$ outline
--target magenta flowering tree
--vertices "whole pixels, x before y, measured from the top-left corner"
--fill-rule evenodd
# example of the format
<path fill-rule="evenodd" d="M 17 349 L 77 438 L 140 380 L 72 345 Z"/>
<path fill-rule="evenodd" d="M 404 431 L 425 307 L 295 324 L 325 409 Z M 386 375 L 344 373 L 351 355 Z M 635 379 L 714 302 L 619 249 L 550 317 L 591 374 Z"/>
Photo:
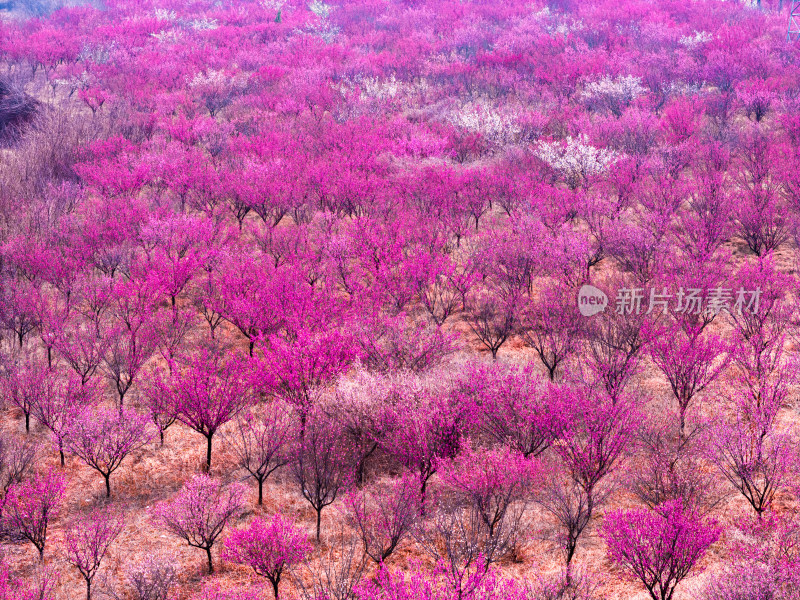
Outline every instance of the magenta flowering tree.
<path fill-rule="evenodd" d="M 64 545 L 67 562 L 78 569 L 86 584 L 86 600 L 91 600 L 92 583 L 110 546 L 121 533 L 124 526 L 124 519 L 121 514 L 110 508 L 97 508 L 75 518 L 68 524 L 64 540 Z"/>
<path fill-rule="evenodd" d="M 100 473 L 104 477 L 107 498 L 111 496 L 110 476 L 117 470 L 128 455 L 140 449 L 152 439 L 153 433 L 148 418 L 131 409 L 119 408 L 96 407 L 84 411 L 76 417 L 65 433 L 66 448 L 89 466 Z"/>
<path fill-rule="evenodd" d="M 562 375 L 569 359 L 577 353 L 580 347 L 582 321 L 574 299 L 577 293 L 562 286 L 553 286 L 542 291 L 539 298 L 524 309 L 519 328 L 519 335 L 525 343 L 534 350 L 545 368 L 551 381 L 555 381 L 558 375 Z"/>
<path fill-rule="evenodd" d="M 430 479 L 437 471 L 437 460 L 455 457 L 462 445 L 466 423 L 466 411 L 464 405 L 453 391 L 452 383 L 447 382 L 435 384 L 431 381 L 409 378 L 400 381 L 393 392 L 396 396 L 393 404 L 385 407 L 380 444 L 386 452 L 400 462 L 406 469 L 417 474 L 419 479 L 421 508 L 424 513 L 427 486 Z"/>
<path fill-rule="evenodd" d="M 475 405 L 470 407 L 470 411 L 480 431 L 495 443 L 505 446 L 526 457 L 537 457 L 550 446 L 556 423 L 561 416 L 560 411 L 549 403 L 548 388 L 536 377 L 531 364 L 521 368 L 498 364 L 474 369 L 469 372 L 467 391 Z"/>
<path fill-rule="evenodd" d="M 556 459 L 545 464 L 539 487 L 534 493 L 534 498 L 556 521 L 560 529 L 557 541 L 563 551 L 567 567 L 571 564 L 581 535 L 589 524 L 598 506 L 605 502 L 614 488 L 613 481 L 609 476 L 617 469 L 624 458 L 625 451 L 633 439 L 639 418 L 632 402 L 623 398 L 614 402 L 605 398 L 599 398 L 586 387 L 557 386 L 551 389 L 551 404 L 564 413 L 564 418 L 558 421 L 553 432 L 554 441 L 552 445 Z"/>
<path fill-rule="evenodd" d="M 56 515 L 64 494 L 66 483 L 64 476 L 50 469 L 44 474 L 11 486 L 6 496 L 4 509 L 2 518 L 4 526 L 32 543 L 39 553 L 39 559 L 43 560 L 47 532 L 51 521 Z"/>
<path fill-rule="evenodd" d="M 679 429 L 681 435 L 685 435 L 686 413 L 692 401 L 721 375 L 728 365 L 730 358 L 728 345 L 719 337 L 703 330 L 700 325 L 682 324 L 677 322 L 650 329 L 648 333 L 650 357 L 666 378 L 678 405 Z"/>
<path fill-rule="evenodd" d="M 177 419 L 206 438 L 207 443 L 205 469 L 210 470 L 212 454 L 212 440 L 220 427 L 231 420 L 242 410 L 253 402 L 253 392 L 245 376 L 245 365 L 235 358 L 223 359 L 220 353 L 212 350 L 202 349 L 199 353 L 189 358 L 185 367 L 175 370 L 160 391 L 171 399 Z"/>
<path fill-rule="evenodd" d="M 186 482 L 182 488 L 173 498 L 154 507 L 152 513 L 154 518 L 161 526 L 172 534 L 184 540 L 191 546 L 205 551 L 207 559 L 209 573 L 214 573 L 214 568 L 211 550 L 229 521 L 239 513 L 243 507 L 246 488 L 240 484 L 225 485 L 220 481 L 203 474 L 194 476 Z"/>
<path fill-rule="evenodd" d="M 287 519 L 279 513 L 268 519 L 258 518 L 245 528 L 234 531 L 226 538 L 222 555 L 226 560 L 250 566 L 256 574 L 267 579 L 272 584 L 275 600 L 279 598 L 279 585 L 284 574 L 305 559 L 306 555 L 310 553 L 311 547 L 305 535 Z"/>
<path fill-rule="evenodd" d="M 32 412 L 33 417 L 49 430 L 59 452 L 61 467 L 65 465 L 65 442 L 66 434 L 73 422 L 86 407 L 93 405 L 97 402 L 97 392 L 92 384 L 82 385 L 78 376 L 71 373 L 62 373 L 59 377 L 53 379 L 54 385 L 44 394 L 37 397 Z"/>
<path fill-rule="evenodd" d="M 29 358 L 20 364 L 13 365 L 8 377 L 2 381 L 2 390 L 5 401 L 20 409 L 24 416 L 26 433 L 30 432 L 30 417 L 39 398 L 49 393 L 51 388 L 54 384 L 53 375 L 46 366 L 31 355 Z"/>
<path fill-rule="evenodd" d="M 473 450 L 467 446 L 455 459 L 439 464 L 439 473 L 444 485 L 466 504 L 470 505 L 477 515 L 493 553 L 497 557 L 510 550 L 518 540 L 521 519 L 526 506 L 526 502 L 539 476 L 539 467 L 536 462 L 508 449 L 495 450 L 489 449 Z"/>
<path fill-rule="evenodd" d="M 760 518 L 765 510 L 769 508 L 776 494 L 789 476 L 796 449 L 796 444 L 790 435 L 777 430 L 774 423 L 774 415 L 752 414 L 749 410 L 749 399 L 743 394 L 739 394 L 738 410 L 731 423 L 719 423 L 713 430 L 711 458 L 727 481 L 744 497 Z"/>
<path fill-rule="evenodd" d="M 592 318 L 583 328 L 586 346 L 585 359 L 588 378 L 592 384 L 604 389 L 609 398 L 615 401 L 621 397 L 631 379 L 639 372 L 646 340 L 643 334 L 644 315 L 634 314 L 618 314 L 617 311 L 608 310 Z"/>
<path fill-rule="evenodd" d="M 606 543 L 608 554 L 613 562 L 627 572 L 630 577 L 641 581 L 653 600 L 671 600 L 679 583 L 690 574 L 700 570 L 697 564 L 712 544 L 719 538 L 720 528 L 713 522 L 705 522 L 694 513 L 685 509 L 679 499 L 664 504 L 659 511 L 640 509 L 610 512 L 604 519 L 600 534 Z"/>
<path fill-rule="evenodd" d="M 301 436 L 305 426 L 306 416 L 316 403 L 323 385 L 332 381 L 348 367 L 358 354 L 351 337 L 336 330 L 320 332 L 301 327 L 288 339 L 283 336 L 274 335 L 264 341 L 264 345 L 259 344 L 259 349 L 263 350 L 263 358 L 259 361 L 268 389 L 272 389 L 280 397 L 295 406 L 299 412 L 301 421 Z"/>

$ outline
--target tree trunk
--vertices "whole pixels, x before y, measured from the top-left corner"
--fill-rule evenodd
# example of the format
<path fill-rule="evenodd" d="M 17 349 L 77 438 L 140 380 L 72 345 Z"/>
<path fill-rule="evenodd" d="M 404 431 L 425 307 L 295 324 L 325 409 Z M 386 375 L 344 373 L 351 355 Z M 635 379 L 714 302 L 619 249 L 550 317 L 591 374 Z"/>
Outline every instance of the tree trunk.
<path fill-rule="evenodd" d="M 274 578 L 270 578 L 272 585 L 275 598 L 275 600 L 278 600 L 279 596 L 278 587 L 280 579 L 279 575 L 278 577 Z"/>
<path fill-rule="evenodd" d="M 316 510 L 317 514 L 316 523 L 316 539 L 318 543 L 320 541 L 321 527 L 321 513 L 322 509 L 320 508 Z"/>
<path fill-rule="evenodd" d="M 263 503 L 263 487 L 264 479 L 258 479 L 258 505 L 262 505 Z"/>
<path fill-rule="evenodd" d="M 87 589 L 86 600 L 91 600 L 91 579 L 87 578 L 86 579 Z"/>
<path fill-rule="evenodd" d="M 205 548 L 207 554 L 207 558 L 209 570 L 209 574 L 213 574 L 214 572 L 213 562 L 212 559 L 211 548 L 210 546 Z"/>
<path fill-rule="evenodd" d="M 103 474 L 105 480 L 106 492 L 106 497 L 109 498 L 111 497 L 110 480 L 110 473 L 108 474 Z"/>
<path fill-rule="evenodd" d="M 207 446 L 206 465 L 206 469 L 209 474 L 210 472 L 211 465 L 212 447 L 212 435 L 207 435 Z"/>

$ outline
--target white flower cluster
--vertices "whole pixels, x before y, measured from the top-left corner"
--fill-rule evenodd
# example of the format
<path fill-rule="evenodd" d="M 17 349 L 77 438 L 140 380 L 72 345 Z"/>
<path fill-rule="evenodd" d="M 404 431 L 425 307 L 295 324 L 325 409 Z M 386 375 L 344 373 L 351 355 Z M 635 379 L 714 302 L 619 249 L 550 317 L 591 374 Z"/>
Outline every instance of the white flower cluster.
<path fill-rule="evenodd" d="M 695 31 L 693 35 L 683 36 L 680 38 L 678 43 L 688 48 L 692 48 L 700 44 L 708 42 L 712 40 L 714 36 L 710 33 L 705 31 Z"/>
<path fill-rule="evenodd" d="M 190 87 L 194 88 L 202 86 L 215 87 L 222 87 L 227 84 L 228 78 L 222 70 L 209 69 L 204 73 L 196 73 L 189 83 Z"/>
<path fill-rule="evenodd" d="M 219 27 L 218 21 L 215 19 L 211 19 L 203 17 L 203 18 L 193 20 L 188 23 L 189 27 L 195 30 L 200 31 L 213 30 Z"/>
<path fill-rule="evenodd" d="M 641 84 L 641 78 L 631 75 L 623 76 L 612 78 L 607 75 L 596 81 L 587 83 L 584 88 L 584 97 L 589 98 L 612 97 L 618 98 L 624 102 L 629 102 L 647 90 Z"/>
<path fill-rule="evenodd" d="M 332 6 L 325 3 L 320 0 L 313 0 L 313 2 L 308 6 L 309 10 L 315 14 L 322 19 L 327 19 L 331 12 L 333 8 Z"/>
<path fill-rule="evenodd" d="M 105 64 L 110 60 L 112 51 L 116 48 L 116 42 L 112 42 L 107 45 L 99 45 L 91 46 L 85 43 L 78 56 L 78 60 L 83 61 L 91 61 L 97 64 Z"/>
<path fill-rule="evenodd" d="M 264 9 L 271 10 L 280 10 L 283 6 L 285 4 L 285 0 L 261 0 L 260 4 Z"/>
<path fill-rule="evenodd" d="M 150 35 L 162 43 L 177 43 L 181 36 L 181 31 L 174 29 L 150 33 Z"/>
<path fill-rule="evenodd" d="M 508 112 L 501 110 L 484 101 L 478 100 L 461 105 L 457 110 L 449 112 L 446 117 L 447 121 L 456 126 L 472 131 L 478 132 L 490 139 L 506 142 L 518 139 L 522 132 L 522 128 L 518 124 L 514 115 Z"/>
<path fill-rule="evenodd" d="M 160 21 L 177 21 L 177 16 L 176 11 L 159 8 L 155 10 L 155 18 Z"/>
<path fill-rule="evenodd" d="M 327 43 L 332 43 L 340 31 L 340 27 L 332 26 L 326 22 L 321 23 L 315 23 L 309 24 L 303 29 L 299 29 L 294 32 L 300 35 L 305 34 L 320 36 L 319 37 Z"/>
<path fill-rule="evenodd" d="M 407 90 L 408 85 L 392 76 L 384 79 L 373 77 L 366 77 L 358 76 L 354 79 L 344 78 L 335 89 L 348 94 L 358 88 L 362 96 L 384 100 L 385 99 L 396 97 Z"/>
<path fill-rule="evenodd" d="M 242 89 L 246 87 L 247 83 L 247 74 L 240 73 L 231 77 L 222 70 L 208 69 L 205 73 L 201 72 L 195 74 L 193 78 L 189 81 L 189 87 L 194 88 L 203 88 L 207 90 L 215 90 L 220 91 Z"/>
<path fill-rule="evenodd" d="M 615 151 L 594 147 L 588 143 L 585 135 L 581 134 L 578 138 L 567 137 L 564 141 L 548 142 L 539 142 L 534 154 L 563 176 L 570 187 L 576 187 L 585 179 L 603 172 L 618 159 L 618 155 Z"/>

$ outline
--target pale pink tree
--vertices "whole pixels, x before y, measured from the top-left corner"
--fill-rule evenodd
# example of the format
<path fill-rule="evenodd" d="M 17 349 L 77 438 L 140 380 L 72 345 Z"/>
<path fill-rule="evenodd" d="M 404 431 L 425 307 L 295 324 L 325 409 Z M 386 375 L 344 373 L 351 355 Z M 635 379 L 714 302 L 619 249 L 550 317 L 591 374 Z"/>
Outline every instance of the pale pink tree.
<path fill-rule="evenodd" d="M 66 555 L 66 561 L 77 569 L 86 583 L 86 600 L 91 600 L 92 583 L 110 546 L 121 533 L 124 526 L 124 520 L 122 514 L 109 507 L 92 510 L 73 519 L 67 526 L 64 539 L 64 547 Z"/>
<path fill-rule="evenodd" d="M 319 542 L 321 531 L 321 517 L 323 509 L 333 503 L 342 491 L 351 481 L 353 468 L 353 453 L 346 437 L 340 425 L 318 408 L 307 414 L 306 428 L 297 443 L 290 467 L 293 478 L 299 487 L 302 495 L 311 505 L 316 514 L 316 538 Z"/>
<path fill-rule="evenodd" d="M 207 559 L 209 573 L 214 573 L 214 568 L 211 550 L 227 524 L 232 518 L 239 514 L 243 507 L 246 488 L 240 484 L 225 485 L 221 482 L 204 474 L 192 476 L 173 498 L 154 507 L 152 513 L 156 521 L 172 534 L 184 540 L 191 546 L 205 551 Z"/>
<path fill-rule="evenodd" d="M 88 409 L 78 415 L 66 431 L 65 440 L 67 448 L 89 466 L 100 473 L 104 477 L 107 498 L 111 496 L 110 477 L 121 465 L 124 459 L 130 454 L 140 449 L 149 442 L 153 435 L 148 418 L 131 409 L 102 407 Z"/>
<path fill-rule="evenodd" d="M 11 486 L 7 494 L 2 518 L 4 526 L 23 538 L 31 542 L 38 551 L 40 560 L 43 560 L 47 531 L 51 521 L 56 515 L 64 494 L 66 483 L 64 476 L 50 469 L 44 474 Z"/>
<path fill-rule="evenodd" d="M 346 521 L 354 528 L 364 545 L 364 551 L 376 564 L 380 564 L 393 554 L 402 540 L 408 536 L 420 515 L 420 499 L 416 481 L 412 474 L 407 474 L 396 480 L 388 483 L 379 482 L 347 494 L 344 499 Z"/>
<path fill-rule="evenodd" d="M 235 418 L 232 428 L 222 436 L 236 457 L 238 466 L 256 480 L 258 487 L 258 505 L 263 504 L 263 485 L 267 478 L 279 468 L 289 463 L 292 457 L 292 450 L 298 431 L 291 409 L 283 403 L 277 400 L 264 406 L 262 410 L 251 409 Z"/>
<path fill-rule="evenodd" d="M 256 574 L 267 579 L 272 584 L 275 600 L 279 599 L 279 585 L 284 574 L 302 561 L 312 549 L 305 534 L 279 513 L 269 519 L 257 518 L 250 525 L 243 529 L 234 530 L 225 541 L 222 555 L 226 560 L 250 566 Z"/>
<path fill-rule="evenodd" d="M 719 538 L 720 528 L 713 522 L 705 522 L 697 515 L 685 509 L 679 499 L 664 504 L 659 511 L 640 509 L 613 511 L 605 517 L 600 534 L 606 543 L 609 557 L 632 578 L 641 581 L 652 600 L 671 600 L 679 583 L 691 573 L 701 571 L 697 564 L 710 547 Z"/>

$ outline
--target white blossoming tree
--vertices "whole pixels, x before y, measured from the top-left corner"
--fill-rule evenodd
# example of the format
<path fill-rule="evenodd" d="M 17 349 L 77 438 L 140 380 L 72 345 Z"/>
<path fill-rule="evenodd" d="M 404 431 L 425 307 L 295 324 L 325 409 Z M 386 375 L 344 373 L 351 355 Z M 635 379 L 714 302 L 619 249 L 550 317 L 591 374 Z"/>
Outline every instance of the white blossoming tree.
<path fill-rule="evenodd" d="M 591 178 L 604 172 L 618 157 L 617 153 L 611 150 L 594 147 L 588 143 L 585 135 L 581 134 L 578 138 L 567 137 L 564 141 L 546 142 L 540 142 L 535 150 L 535 154 L 557 172 L 560 176 L 572 190 L 582 186 L 587 188 Z"/>
<path fill-rule="evenodd" d="M 630 75 L 613 78 L 607 75 L 596 81 L 585 84 L 582 99 L 589 110 L 608 111 L 619 117 L 625 108 L 637 97 L 647 90 L 641 83 L 641 78 Z"/>

